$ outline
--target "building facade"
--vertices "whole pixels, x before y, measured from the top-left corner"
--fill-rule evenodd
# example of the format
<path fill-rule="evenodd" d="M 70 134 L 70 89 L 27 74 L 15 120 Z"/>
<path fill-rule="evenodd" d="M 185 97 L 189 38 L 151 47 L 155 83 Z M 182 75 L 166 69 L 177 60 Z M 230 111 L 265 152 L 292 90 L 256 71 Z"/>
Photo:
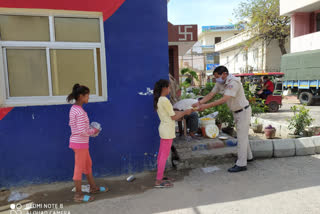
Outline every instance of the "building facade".
<path fill-rule="evenodd" d="M 162 78 L 168 79 L 168 40 L 167 1 L 131 0 L 67 0 L 28 0 L 2 0 L 0 4 L 0 87 L 0 163 L 0 187 L 5 186 L 72 180 L 74 157 L 73 151 L 68 148 L 70 133 L 68 119 L 70 106 L 65 101 L 67 94 L 71 92 L 74 83 L 86 84 L 91 90 L 90 103 L 84 107 L 91 120 L 101 123 L 103 130 L 99 136 L 90 140 L 90 151 L 92 155 L 94 176 L 112 176 L 143 171 L 155 168 L 159 143 L 158 127 L 159 121 L 156 113 L 153 109 L 152 89 L 156 81 Z"/>
<path fill-rule="evenodd" d="M 168 29 L 169 51 L 169 72 L 179 83 L 179 77 L 181 68 L 179 65 L 179 59 L 180 57 L 185 55 L 193 46 L 198 40 L 198 26 L 196 25 L 174 25 L 169 22 L 168 23 Z"/>
<path fill-rule="evenodd" d="M 256 42 L 247 47 L 245 43 L 252 38 L 252 37 L 248 31 L 245 31 L 241 33 L 227 39 L 216 45 L 216 50 L 220 55 L 220 64 L 227 66 L 231 73 L 273 72 L 279 72 L 280 68 L 281 60 L 281 53 L 280 49 L 278 45 L 278 41 L 274 40 L 268 46 L 265 42 L 261 41 Z M 286 45 L 286 50 L 289 51 L 289 41 Z"/>
<path fill-rule="evenodd" d="M 227 39 L 236 35 L 241 32 L 241 29 L 239 29 L 234 25 L 216 25 L 212 26 L 204 26 L 202 27 L 202 31 L 199 37 L 199 41 L 201 42 L 202 46 L 202 53 L 204 54 L 205 64 L 205 69 L 207 73 L 208 76 L 212 75 L 212 70 L 213 72 L 214 68 L 221 64 L 221 62 L 219 52 L 216 51 L 216 45 L 221 42 Z"/>
<path fill-rule="evenodd" d="M 304 0 L 296 1 L 284 0 L 280 0 L 280 15 L 285 15 L 291 17 L 291 52 L 293 53 L 314 50 L 320 50 L 320 0 Z"/>

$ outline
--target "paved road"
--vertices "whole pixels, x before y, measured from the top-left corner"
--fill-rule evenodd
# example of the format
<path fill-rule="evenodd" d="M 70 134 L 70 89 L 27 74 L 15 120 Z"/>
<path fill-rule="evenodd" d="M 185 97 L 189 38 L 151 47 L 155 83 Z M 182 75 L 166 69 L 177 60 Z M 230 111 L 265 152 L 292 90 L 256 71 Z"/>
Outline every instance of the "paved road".
<path fill-rule="evenodd" d="M 283 123 L 288 123 L 287 120 L 289 118 L 293 116 L 293 114 L 291 110 L 289 109 L 294 105 L 300 105 L 300 102 L 296 99 L 293 97 L 289 97 L 289 99 L 283 99 L 283 104 L 278 113 L 269 113 L 260 115 L 260 117 L 264 119 L 268 119 L 273 121 L 277 121 Z M 313 123 L 313 126 L 320 126 L 320 106 L 319 101 L 316 105 L 312 106 L 306 106 L 306 108 L 310 109 L 310 113 L 315 120 Z"/>
<path fill-rule="evenodd" d="M 316 156 L 298 157 L 278 159 L 259 160 L 250 165 L 249 171 L 236 174 L 230 174 L 226 172 L 229 165 L 220 165 L 221 170 L 213 173 L 206 174 L 200 169 L 195 169 L 181 181 L 176 183 L 174 188 L 161 190 L 153 189 L 141 194 L 134 195 L 117 198 L 101 200 L 86 204 L 73 205 L 65 208 L 73 213 L 96 213 L 125 214 L 149 214 L 153 213 L 162 214 L 240 214 L 315 214 L 320 212 L 320 155 Z"/>

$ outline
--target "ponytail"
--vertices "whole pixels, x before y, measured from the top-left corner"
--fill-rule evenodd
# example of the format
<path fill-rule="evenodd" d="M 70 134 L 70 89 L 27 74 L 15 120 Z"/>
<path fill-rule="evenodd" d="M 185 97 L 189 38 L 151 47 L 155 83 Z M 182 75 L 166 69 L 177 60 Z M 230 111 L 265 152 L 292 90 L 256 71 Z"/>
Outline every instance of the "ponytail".
<path fill-rule="evenodd" d="M 80 95 L 85 95 L 90 93 L 90 89 L 88 87 L 81 85 L 77 83 L 77 84 L 74 85 L 72 91 L 68 96 L 66 100 L 67 100 L 68 104 L 69 103 L 73 100 L 77 100 L 78 99 Z"/>
<path fill-rule="evenodd" d="M 155 84 L 153 92 L 154 100 L 154 105 L 153 103 L 154 109 L 155 110 L 157 110 L 157 107 L 158 101 L 161 95 L 163 87 L 164 88 L 168 88 L 169 86 L 169 81 L 167 80 L 162 79 L 158 81 Z"/>

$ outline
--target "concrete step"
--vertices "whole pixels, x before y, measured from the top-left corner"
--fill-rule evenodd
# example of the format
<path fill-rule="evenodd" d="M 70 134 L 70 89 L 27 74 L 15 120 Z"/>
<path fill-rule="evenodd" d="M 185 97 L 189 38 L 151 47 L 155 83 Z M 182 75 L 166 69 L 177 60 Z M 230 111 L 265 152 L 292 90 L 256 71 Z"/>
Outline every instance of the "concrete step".
<path fill-rule="evenodd" d="M 225 147 L 221 148 L 217 148 L 209 150 L 187 151 L 179 152 L 178 150 L 178 153 L 180 160 L 174 162 L 178 170 L 180 169 L 205 167 L 213 165 L 220 164 L 228 162 L 232 162 L 234 161 L 236 156 L 237 156 L 237 147 Z"/>
<path fill-rule="evenodd" d="M 196 140 L 192 139 L 191 140 L 187 140 L 183 138 L 178 138 L 174 140 L 173 144 L 179 153 L 180 152 L 187 152 L 203 150 L 208 150 L 212 149 L 216 145 L 225 143 L 225 140 L 221 140 L 217 138 L 213 139 L 205 138 L 200 138 L 200 140 Z M 227 136 L 228 138 L 228 140 L 236 141 L 236 139 L 231 137 L 224 134 L 218 136 Z"/>

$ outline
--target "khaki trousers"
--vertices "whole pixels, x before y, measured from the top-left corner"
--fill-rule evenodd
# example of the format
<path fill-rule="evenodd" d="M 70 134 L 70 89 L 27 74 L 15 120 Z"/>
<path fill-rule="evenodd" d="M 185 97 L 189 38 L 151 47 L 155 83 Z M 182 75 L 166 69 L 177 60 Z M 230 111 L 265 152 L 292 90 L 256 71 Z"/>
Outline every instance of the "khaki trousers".
<path fill-rule="evenodd" d="M 249 108 L 243 110 L 242 112 L 236 113 L 233 114 L 236 126 L 238 143 L 237 148 L 238 159 L 236 163 L 236 165 L 241 167 L 247 165 L 247 160 L 249 160 L 253 158 L 253 157 L 249 142 L 249 129 L 250 125 L 251 115 L 252 112 L 251 107 L 247 107 Z"/>

